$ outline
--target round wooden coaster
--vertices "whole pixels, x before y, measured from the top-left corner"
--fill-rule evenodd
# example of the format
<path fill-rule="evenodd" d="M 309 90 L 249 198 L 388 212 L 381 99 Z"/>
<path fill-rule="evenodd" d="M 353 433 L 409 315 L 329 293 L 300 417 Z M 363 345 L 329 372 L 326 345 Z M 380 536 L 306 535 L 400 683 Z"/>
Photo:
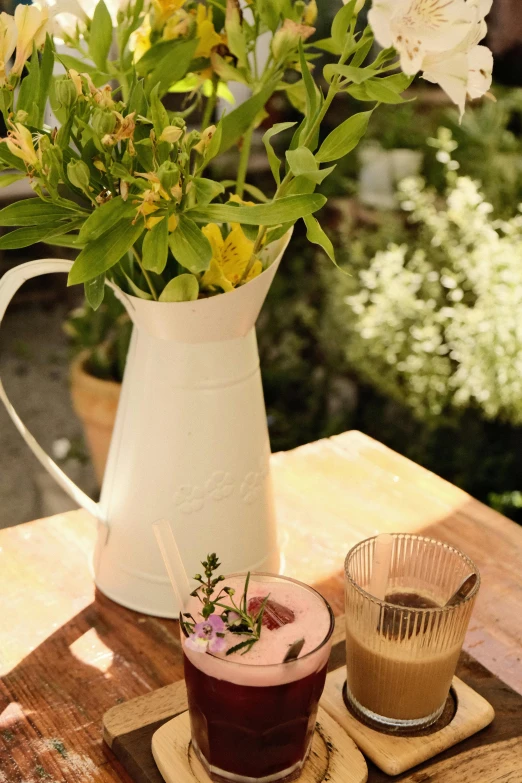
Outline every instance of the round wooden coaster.
<path fill-rule="evenodd" d="M 368 771 L 364 758 L 353 741 L 332 717 L 320 708 L 318 715 L 318 720 L 309 757 L 299 779 L 299 783 L 320 783 L 328 781 L 332 783 L 367 783 Z M 165 724 L 156 731 L 152 738 L 152 752 L 159 770 L 166 783 L 209 783 L 209 778 L 203 766 L 197 757 L 191 745 L 190 734 L 190 726 L 188 712 L 184 712 Z"/>

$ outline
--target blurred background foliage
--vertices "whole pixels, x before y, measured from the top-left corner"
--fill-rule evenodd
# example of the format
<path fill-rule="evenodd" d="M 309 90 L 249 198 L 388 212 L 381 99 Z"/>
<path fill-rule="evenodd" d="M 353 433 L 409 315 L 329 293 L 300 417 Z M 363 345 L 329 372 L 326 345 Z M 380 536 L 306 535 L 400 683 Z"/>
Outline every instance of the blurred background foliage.
<path fill-rule="evenodd" d="M 438 388 L 432 348 L 421 353 L 428 311 L 438 330 L 443 352 L 451 336 L 440 318 L 452 289 L 443 290 L 442 277 L 455 277 L 469 316 L 478 316 L 477 332 L 493 333 L 499 339 L 489 360 L 487 381 L 497 394 L 522 353 L 522 328 L 503 318 L 502 296 L 518 296 L 521 288 L 518 218 L 522 192 L 522 88 L 522 12 L 509 0 L 496 0 L 489 43 L 496 53 L 496 102 L 485 100 L 469 109 L 460 125 L 456 114 L 426 82 L 413 85 L 411 102 L 401 106 L 382 106 L 372 119 L 369 136 L 360 152 L 339 163 L 333 176 L 326 180 L 323 192 L 331 198 L 322 222 L 327 225 L 344 271 L 340 271 L 297 230 L 259 319 L 258 336 L 272 450 L 285 450 L 350 429 L 360 429 L 522 523 L 522 478 L 521 441 L 522 399 L 493 407 L 471 395 L 455 404 L 457 371 L 462 363 L 452 347 L 436 356 L 444 361 L 444 389 Z M 486 278 L 487 257 L 478 265 L 483 277 L 474 274 L 472 254 L 480 252 L 459 228 L 447 249 L 436 247 L 436 231 L 427 228 L 422 219 L 411 222 L 411 210 L 401 208 L 397 185 L 405 174 L 419 174 L 418 186 L 447 223 L 452 223 L 456 195 L 448 191 L 448 154 L 457 165 L 454 173 L 477 182 L 477 210 L 483 210 L 488 230 L 500 238 L 503 256 L 490 266 L 499 279 L 497 308 L 490 297 L 488 312 L 477 307 Z M 64 325 L 74 351 L 89 349 L 88 372 L 102 379 L 121 380 L 131 327 L 118 301 L 112 298 L 95 314 L 82 308 L 74 310 Z M 396 266 L 381 265 L 397 287 L 388 291 L 389 301 L 371 335 L 365 333 L 361 322 L 378 284 L 386 290 L 379 261 L 382 257 Z M 272 101 L 270 123 L 296 119 L 296 112 L 276 95 Z M 325 36 L 337 5 L 320 0 L 317 37 Z M 263 187 L 267 173 L 261 144 L 250 180 Z M 401 364 L 390 360 L 387 332 L 402 343 Z M 408 314 L 396 295 L 404 289 L 409 280 Z M 457 146 L 449 153 L 439 141 L 450 133 Z M 424 372 L 403 371 L 413 356 Z M 433 276 L 421 285 L 414 282 L 419 273 Z M 235 161 L 231 160 L 222 177 L 233 175 Z M 512 354 L 503 350 L 509 336 Z M 406 248 L 398 257 L 392 246 Z"/>

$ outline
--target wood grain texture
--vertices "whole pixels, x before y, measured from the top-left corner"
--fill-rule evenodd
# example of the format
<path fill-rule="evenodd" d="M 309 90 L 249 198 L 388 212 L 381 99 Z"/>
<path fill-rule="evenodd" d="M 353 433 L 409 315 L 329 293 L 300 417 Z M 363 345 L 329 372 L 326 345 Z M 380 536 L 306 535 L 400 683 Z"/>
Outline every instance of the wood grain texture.
<path fill-rule="evenodd" d="M 82 510 L 0 531 L 0 783 L 114 783 L 123 779 L 102 744 L 100 727 L 102 715 L 111 707 L 180 680 L 182 671 L 177 623 L 147 617 L 118 606 L 94 591 L 90 566 L 96 533 L 94 521 Z M 458 545 L 474 558 L 482 572 L 483 582 L 466 642 L 468 650 L 514 688 L 522 692 L 522 529 L 451 485 L 363 435 L 355 432 L 272 457 L 279 528 L 286 574 L 319 584 L 339 615 L 343 609 L 342 569 L 345 552 L 358 540 L 382 530 L 418 530 Z"/>
<path fill-rule="evenodd" d="M 368 771 L 364 758 L 355 744 L 334 719 L 324 710 L 318 709 L 318 727 L 314 735 L 311 751 L 298 783 L 320 783 L 329 780 L 345 783 L 367 783 Z M 191 736 L 188 712 L 184 712 L 166 723 L 154 733 L 151 742 L 152 754 L 165 783 L 209 783 L 210 779 L 201 763 L 196 757 L 190 742 Z"/>
<path fill-rule="evenodd" d="M 494 709 L 486 700 L 456 676 L 453 681 L 453 688 L 456 695 L 457 705 L 456 712 L 448 724 L 436 732 L 420 734 L 413 736 L 394 736 L 376 731 L 360 722 L 347 710 L 343 696 L 343 690 L 346 680 L 345 668 L 343 667 L 328 675 L 325 689 L 321 702 L 322 707 L 329 713 L 357 744 L 360 749 L 383 771 L 390 775 L 395 776 L 431 758 L 473 735 L 490 724 L 494 717 Z M 498 767 L 498 756 L 496 752 L 490 752 L 490 763 L 492 770 Z M 458 781 L 455 771 L 452 776 Z"/>
<path fill-rule="evenodd" d="M 522 783 L 522 696 L 511 689 L 493 675 L 466 653 L 462 653 L 457 669 L 457 675 L 486 700 L 492 707 L 496 716 L 493 722 L 487 727 L 411 770 L 392 779 L 400 783 Z M 154 759 L 151 748 L 152 737 L 157 730 L 176 714 L 162 720 L 147 724 L 128 733 L 113 738 L 112 751 L 131 776 L 133 783 L 164 783 Z M 328 670 L 338 676 L 338 684 L 344 678 L 345 642 L 338 642 L 332 650 Z M 433 748 L 437 746 L 437 734 L 428 729 L 420 739 L 410 741 L 418 755 L 424 743 Z M 369 775 L 368 783 L 389 783 L 390 777 L 368 760 Z M 179 682 L 172 688 L 173 703 L 182 704 L 179 696 L 185 689 L 184 682 Z M 484 723 L 492 717 L 489 709 L 484 708 Z M 117 710 L 125 711 L 127 705 L 121 705 Z M 339 721 L 345 712 L 338 710 Z M 450 708 L 448 721 L 454 712 Z M 322 705 L 329 709 L 328 701 Z M 383 735 L 377 735 L 381 743 Z"/>

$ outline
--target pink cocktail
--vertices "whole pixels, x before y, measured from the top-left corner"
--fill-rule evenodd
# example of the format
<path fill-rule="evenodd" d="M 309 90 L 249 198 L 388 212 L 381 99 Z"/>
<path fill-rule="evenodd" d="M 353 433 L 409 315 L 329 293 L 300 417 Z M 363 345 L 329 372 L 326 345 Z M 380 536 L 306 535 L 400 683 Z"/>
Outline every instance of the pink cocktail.
<path fill-rule="evenodd" d="M 319 700 L 324 687 L 333 629 L 333 615 L 327 602 L 312 588 L 287 578 L 263 574 L 252 574 L 248 590 L 249 602 L 269 596 L 272 604 L 268 606 L 260 640 L 243 656 L 240 651 L 227 656 L 226 652 L 215 654 L 196 652 L 188 648 L 183 640 L 185 676 L 187 687 L 193 747 L 213 781 L 289 781 L 299 776 L 309 751 L 314 731 Z M 305 642 L 297 660 L 282 663 L 290 645 L 303 637 Z M 233 588 L 241 595 L 246 577 L 234 575 L 226 578 L 222 584 Z M 242 639 L 228 630 L 225 635 L 228 649 Z M 188 608 L 195 616 L 202 605 L 195 598 Z M 271 611 L 271 605 L 277 606 L 275 613 Z"/>

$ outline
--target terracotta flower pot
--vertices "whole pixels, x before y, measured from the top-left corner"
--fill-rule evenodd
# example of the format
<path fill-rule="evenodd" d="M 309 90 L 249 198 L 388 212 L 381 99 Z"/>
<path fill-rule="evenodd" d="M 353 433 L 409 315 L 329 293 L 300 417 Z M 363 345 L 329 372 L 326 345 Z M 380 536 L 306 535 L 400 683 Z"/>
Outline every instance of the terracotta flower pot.
<path fill-rule="evenodd" d="M 73 406 L 75 411 L 82 422 L 86 439 L 91 455 L 98 484 L 102 484 L 107 458 L 112 436 L 121 390 L 121 384 L 114 381 L 103 380 L 95 377 L 85 370 L 85 365 L 89 355 L 89 351 L 84 351 L 76 357 L 71 366 L 70 381 Z"/>

